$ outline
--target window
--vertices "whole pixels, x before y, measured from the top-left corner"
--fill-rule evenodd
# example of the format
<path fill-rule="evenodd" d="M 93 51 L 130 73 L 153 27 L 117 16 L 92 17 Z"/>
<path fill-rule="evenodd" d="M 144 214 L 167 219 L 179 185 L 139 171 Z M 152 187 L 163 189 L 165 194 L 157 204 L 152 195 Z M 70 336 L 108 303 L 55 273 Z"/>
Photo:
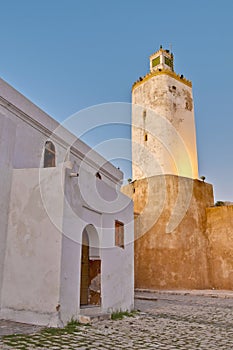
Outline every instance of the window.
<path fill-rule="evenodd" d="M 144 135 L 144 141 L 148 141 L 148 134 L 146 132 Z"/>
<path fill-rule="evenodd" d="M 53 167 L 55 167 L 55 156 L 56 156 L 55 152 L 55 148 L 54 144 L 50 141 L 47 141 L 45 144 L 44 157 L 44 168 Z"/>
<path fill-rule="evenodd" d="M 95 176 L 97 176 L 95 177 L 101 180 L 102 178 L 100 173 L 98 171 Z"/>
<path fill-rule="evenodd" d="M 115 223 L 115 246 L 117 246 L 121 248 L 124 248 L 124 224 L 121 222 L 116 220 Z"/>
<path fill-rule="evenodd" d="M 157 57 L 152 60 L 152 67 L 154 67 L 160 64 L 160 56 Z"/>
<path fill-rule="evenodd" d="M 165 56 L 165 64 L 169 66 L 171 68 L 173 68 L 173 64 L 172 60 Z"/>

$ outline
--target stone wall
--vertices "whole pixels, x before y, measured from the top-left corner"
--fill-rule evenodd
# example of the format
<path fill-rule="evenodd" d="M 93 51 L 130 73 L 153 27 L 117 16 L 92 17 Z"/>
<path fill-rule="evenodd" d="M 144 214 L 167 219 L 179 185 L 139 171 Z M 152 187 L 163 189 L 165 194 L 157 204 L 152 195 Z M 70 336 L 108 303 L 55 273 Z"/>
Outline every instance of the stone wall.
<path fill-rule="evenodd" d="M 207 208 L 207 235 L 209 244 L 208 255 L 210 275 L 210 279 L 212 288 L 221 289 L 233 289 L 233 206 L 222 206 L 218 207 Z"/>
<path fill-rule="evenodd" d="M 168 74 L 160 74 L 144 80 L 133 88 L 132 95 L 132 174 L 133 180 L 164 174 L 170 174 L 193 178 L 198 178 L 198 167 L 196 143 L 196 133 L 195 128 L 193 99 L 191 86 L 187 86 L 184 82 L 178 80 Z"/>
<path fill-rule="evenodd" d="M 156 176 L 149 178 L 136 181 L 125 187 L 122 191 L 132 197 L 134 201 L 135 211 L 135 287 L 149 289 L 202 289 L 209 288 L 209 267 L 207 259 L 206 216 L 206 207 L 213 205 L 213 192 L 212 185 L 196 180 L 170 175 L 164 176 Z"/>

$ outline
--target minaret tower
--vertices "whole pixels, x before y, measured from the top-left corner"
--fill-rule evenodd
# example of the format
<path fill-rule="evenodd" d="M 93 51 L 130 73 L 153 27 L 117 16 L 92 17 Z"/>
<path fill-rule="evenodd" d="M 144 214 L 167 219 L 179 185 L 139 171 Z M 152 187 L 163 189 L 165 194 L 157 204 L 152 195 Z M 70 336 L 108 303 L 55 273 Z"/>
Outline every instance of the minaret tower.
<path fill-rule="evenodd" d="M 160 49 L 150 57 L 150 73 L 144 77 L 140 77 L 138 81 L 133 85 L 132 92 L 132 154 L 133 180 L 164 174 L 188 177 L 193 179 L 198 178 L 198 167 L 194 113 L 192 90 L 192 83 L 181 75 L 174 73 L 174 58 L 171 52 L 160 47 Z"/>

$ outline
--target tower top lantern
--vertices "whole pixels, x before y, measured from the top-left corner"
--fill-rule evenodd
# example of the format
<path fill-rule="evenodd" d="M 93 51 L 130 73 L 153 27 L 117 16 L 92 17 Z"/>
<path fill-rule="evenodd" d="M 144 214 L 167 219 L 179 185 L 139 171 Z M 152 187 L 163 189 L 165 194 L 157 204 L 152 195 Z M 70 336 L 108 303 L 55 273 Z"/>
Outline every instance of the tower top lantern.
<path fill-rule="evenodd" d="M 171 50 L 164 50 L 161 45 L 160 48 L 157 52 L 156 52 L 150 56 L 150 71 L 152 72 L 163 69 L 174 71 L 174 59 L 173 54 L 169 51 Z"/>

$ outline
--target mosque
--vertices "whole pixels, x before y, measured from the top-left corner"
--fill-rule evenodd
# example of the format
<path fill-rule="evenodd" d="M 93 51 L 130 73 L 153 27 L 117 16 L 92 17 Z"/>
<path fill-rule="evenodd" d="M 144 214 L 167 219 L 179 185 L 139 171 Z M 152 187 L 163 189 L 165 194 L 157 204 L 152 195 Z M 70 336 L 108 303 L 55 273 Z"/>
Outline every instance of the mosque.
<path fill-rule="evenodd" d="M 85 319 L 90 309 L 103 316 L 107 316 L 116 311 L 134 309 L 134 241 L 133 202 L 120 191 L 123 173 L 80 140 L 4 81 L 0 79 L 0 170 L 0 206 L 1 210 L 0 221 L 0 319 L 7 319 L 21 322 L 51 326 L 62 326 L 72 319 Z"/>
<path fill-rule="evenodd" d="M 0 147 L 1 151 L 0 202 L 0 318 L 24 322 L 54 326 L 63 325 L 73 318 L 78 319 L 91 307 L 103 314 L 121 310 L 132 310 L 134 306 L 134 288 L 142 290 L 173 289 L 233 289 L 233 205 L 214 206 L 213 185 L 205 183 L 205 177 L 199 178 L 192 82 L 174 72 L 174 57 L 171 51 L 161 48 L 150 57 L 150 72 L 134 83 L 132 89 L 132 182 L 122 187 L 123 173 L 89 147 L 0 78 Z"/>
<path fill-rule="evenodd" d="M 174 57 L 171 51 L 161 48 L 150 57 L 150 72 L 145 76 L 140 78 L 132 87 L 132 182 L 121 190 L 134 200 L 135 234 L 135 289 L 163 289 L 233 289 L 233 205 L 214 206 L 213 186 L 205 182 L 204 176 L 199 179 L 192 83 L 183 76 L 175 73 L 174 68 Z"/>

